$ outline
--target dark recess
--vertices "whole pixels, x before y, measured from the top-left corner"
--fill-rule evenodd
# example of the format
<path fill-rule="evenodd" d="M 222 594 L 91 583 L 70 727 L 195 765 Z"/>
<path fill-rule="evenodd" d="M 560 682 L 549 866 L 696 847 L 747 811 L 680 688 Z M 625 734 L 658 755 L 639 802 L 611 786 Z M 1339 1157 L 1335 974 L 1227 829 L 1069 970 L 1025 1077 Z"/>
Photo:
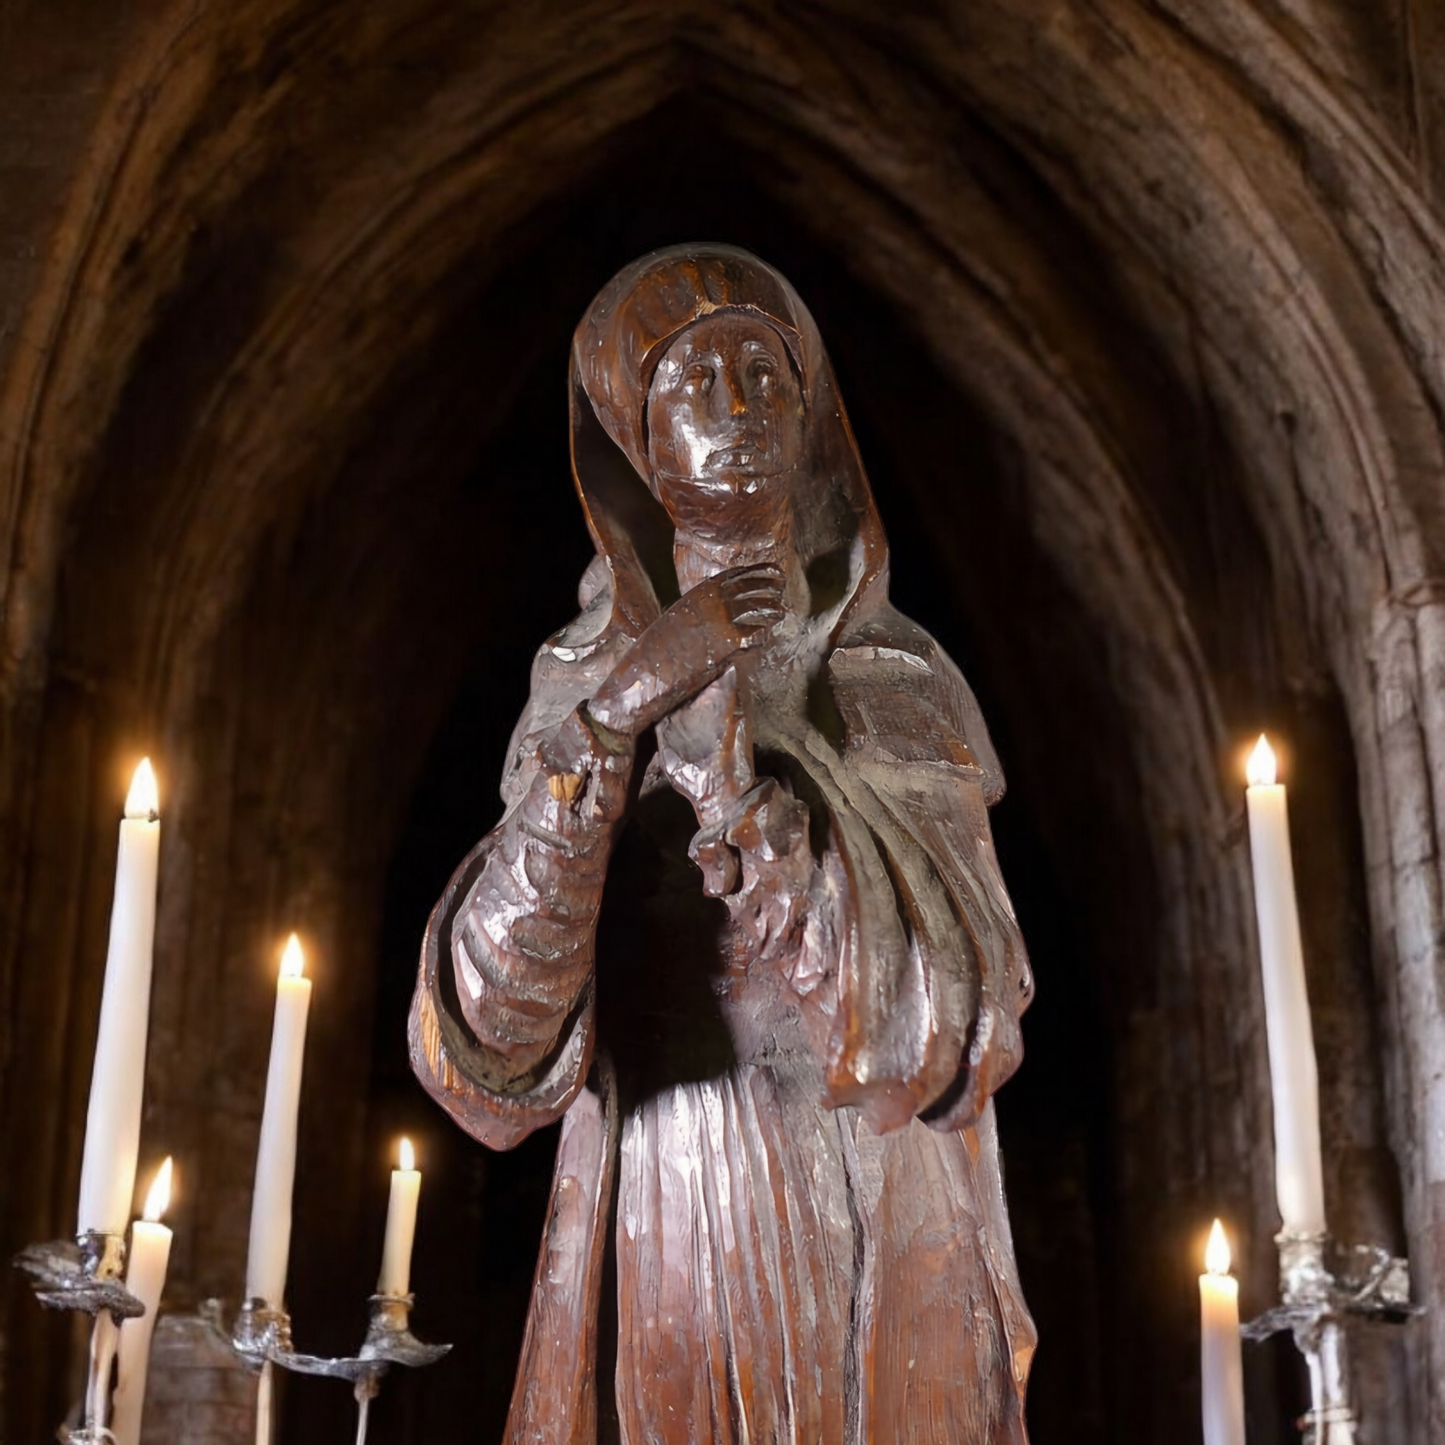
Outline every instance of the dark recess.
<path fill-rule="evenodd" d="M 998 845 L 1039 976 L 1038 1000 L 1026 1020 L 1029 1060 L 999 1102 L 1021 1271 L 1044 1341 L 1034 1375 L 1030 1410 L 1035 1443 L 1104 1441 L 1117 1360 L 1094 1281 L 1113 1255 L 1108 1054 L 1097 991 L 1102 960 L 1089 944 L 1087 914 L 1129 914 L 1131 899 L 1102 899 L 1056 852 L 1092 804 L 1089 788 L 1109 757 L 1128 768 L 1120 721 L 1087 664 L 1093 652 L 1076 611 L 1027 532 L 1011 460 L 891 309 L 847 273 L 824 238 L 807 233 L 755 184 L 759 157 L 726 150 L 702 171 L 676 143 L 628 161 L 516 237 L 517 257 L 470 311 L 491 349 L 535 355 L 505 423 L 481 448 L 466 485 L 503 497 L 513 528 L 494 554 L 509 574 L 497 590 L 525 600 L 513 615 L 478 617 L 469 672 L 435 737 L 389 874 L 373 1085 L 378 1150 L 404 1123 L 425 1137 L 429 1175 L 417 1257 L 418 1328 L 459 1343 L 456 1359 L 425 1377 L 392 1382 L 377 1413 L 378 1438 L 447 1438 L 464 1427 L 477 1440 L 501 1438 L 548 1190 L 555 1131 L 545 1131 L 511 1154 L 493 1155 L 446 1125 L 410 1080 L 402 1026 L 424 919 L 455 864 L 501 812 L 496 787 L 536 646 L 576 611 L 572 591 L 591 550 L 569 481 L 565 379 L 571 326 L 597 288 L 627 259 L 682 237 L 723 238 L 753 249 L 784 270 L 815 313 L 829 346 L 892 544 L 895 601 L 942 640 L 977 688 L 1010 777 L 1010 795 L 993 815 Z M 293 1430 L 341 1429 L 340 1407 L 303 1386 L 293 1392 Z M 1095 739 L 1089 778 L 1070 777 L 1064 732 L 1084 725 Z M 543 306 L 518 308 L 514 297 L 543 298 Z M 475 365 L 470 347 L 454 364 Z"/>

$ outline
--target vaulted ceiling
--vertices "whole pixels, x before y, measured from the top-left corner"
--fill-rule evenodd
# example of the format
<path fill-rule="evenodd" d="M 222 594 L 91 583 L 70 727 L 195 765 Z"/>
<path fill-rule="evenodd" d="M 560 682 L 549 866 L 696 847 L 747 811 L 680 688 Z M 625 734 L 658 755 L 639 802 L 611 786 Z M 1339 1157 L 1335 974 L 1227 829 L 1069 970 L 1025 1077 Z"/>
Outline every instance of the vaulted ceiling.
<path fill-rule="evenodd" d="M 1191 1358 L 1196 1232 L 1217 1211 L 1239 1221 L 1248 1307 L 1272 1303 L 1270 1120 L 1238 771 L 1239 746 L 1263 725 L 1287 738 L 1324 1095 L 1331 1213 L 1341 1235 L 1408 1248 L 1432 1318 L 1382 1347 L 1371 1407 L 1409 1439 L 1445 1427 L 1445 1055 L 1441 811 L 1445 804 L 1444 224 L 1433 195 L 1445 176 L 1445 18 L 1422 0 L 1093 0 L 772 4 L 249 1 L 118 6 L 66 2 L 0 15 L 0 606 L 0 1039 L 7 1157 L 27 1160 L 0 1207 L 7 1245 L 68 1225 L 100 982 L 114 816 L 129 763 L 152 751 L 167 795 L 147 1137 L 190 1161 L 176 1252 L 179 1296 L 236 1293 L 265 1049 L 271 941 L 298 925 L 314 945 L 317 994 L 299 1211 L 300 1293 L 327 1319 L 326 1281 L 349 1275 L 370 1223 L 361 1188 L 386 1127 L 411 1112 L 399 1037 L 419 914 L 497 808 L 492 793 L 534 645 L 567 618 L 588 545 L 566 473 L 564 362 L 571 325 L 613 270 L 648 247 L 694 237 L 746 244 L 784 269 L 821 321 L 895 547 L 895 597 L 938 635 L 979 687 L 1011 781 L 996 823 L 1040 976 L 1026 1068 L 1000 1101 L 1020 1255 L 1043 1334 L 1033 1411 L 1036 1440 L 1173 1439 L 1196 1407 Z M 42 1426 L 65 1388 L 20 1297 L 10 1300 L 6 1414 L 18 1440 Z M 436 1228 L 468 1229 L 468 1169 L 525 1192 L 532 1176 L 476 1163 L 442 1139 L 454 1204 Z M 1250 1374 L 1259 1419 L 1284 1411 L 1297 1384 L 1271 1355 Z M 478 1285 L 455 1312 L 488 1308 Z"/>

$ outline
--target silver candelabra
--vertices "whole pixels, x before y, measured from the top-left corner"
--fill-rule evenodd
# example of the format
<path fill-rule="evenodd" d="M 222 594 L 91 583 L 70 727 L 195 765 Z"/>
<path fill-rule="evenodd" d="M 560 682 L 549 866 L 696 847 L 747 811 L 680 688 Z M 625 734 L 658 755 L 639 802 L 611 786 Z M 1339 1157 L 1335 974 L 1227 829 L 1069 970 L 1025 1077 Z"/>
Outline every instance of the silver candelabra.
<path fill-rule="evenodd" d="M 1401 1322 L 1422 1311 L 1411 1303 L 1408 1262 L 1376 1247 L 1339 1248 L 1325 1234 L 1299 1234 L 1287 1231 L 1275 1236 L 1279 1251 L 1281 1304 L 1241 1328 L 1246 1339 L 1259 1340 L 1289 1329 L 1309 1369 L 1312 1407 L 1301 1423 L 1309 1445 L 1355 1445 L 1357 1419 L 1352 1401 L 1345 1322 L 1351 1316 L 1383 1322 Z"/>
<path fill-rule="evenodd" d="M 113 1440 L 109 1427 L 111 1381 L 120 1322 L 145 1314 L 144 1304 L 124 1287 L 125 1247 L 124 1236 L 86 1232 L 74 1244 L 62 1240 L 26 1248 L 14 1262 L 28 1276 L 37 1299 L 46 1307 L 86 1313 L 92 1317 L 88 1373 L 80 1427 L 63 1433 L 70 1445 L 104 1445 Z"/>
<path fill-rule="evenodd" d="M 289 1313 L 272 1307 L 261 1300 L 250 1300 L 242 1307 L 233 1332 L 233 1348 L 259 1372 L 256 1445 L 270 1445 L 274 1428 L 274 1369 L 278 1367 L 296 1373 L 347 1379 L 351 1382 L 357 1405 L 356 1445 L 365 1445 L 371 1400 L 379 1393 L 381 1378 L 393 1364 L 413 1368 L 434 1364 L 450 1351 L 451 1345 L 430 1345 L 419 1340 L 410 1332 L 409 1317 L 414 1295 L 372 1295 L 368 1329 L 356 1358 L 325 1358 L 294 1352 Z"/>
<path fill-rule="evenodd" d="M 351 1382 L 358 1409 L 356 1445 L 365 1445 L 371 1400 L 379 1393 L 381 1378 L 392 1365 L 415 1368 L 436 1363 L 453 1347 L 423 1343 L 410 1332 L 409 1321 L 414 1295 L 372 1295 L 368 1328 L 356 1357 L 328 1359 L 293 1351 L 290 1314 L 254 1299 L 241 1307 L 231 1345 L 258 1373 L 257 1445 L 270 1445 L 274 1431 L 274 1371 L 276 1366 L 296 1373 L 344 1378 Z M 46 1307 L 86 1313 L 93 1319 L 86 1389 L 78 1428 L 60 1429 L 66 1445 L 113 1445 L 114 1437 L 109 1428 L 111 1383 L 120 1322 L 145 1314 L 144 1304 L 124 1285 L 125 1240 L 119 1235 L 83 1234 L 75 1243 L 60 1241 L 27 1247 L 14 1262 L 28 1276 L 37 1299 Z"/>

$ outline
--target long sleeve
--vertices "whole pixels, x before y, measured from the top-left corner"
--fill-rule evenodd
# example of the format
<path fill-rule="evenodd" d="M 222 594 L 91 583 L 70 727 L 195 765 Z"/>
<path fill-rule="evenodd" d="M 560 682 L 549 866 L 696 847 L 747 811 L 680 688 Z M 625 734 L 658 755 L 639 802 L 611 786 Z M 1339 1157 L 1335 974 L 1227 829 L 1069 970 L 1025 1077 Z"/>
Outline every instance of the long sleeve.
<path fill-rule="evenodd" d="M 429 919 L 410 1022 L 412 1063 L 425 1087 L 470 1134 L 495 1147 L 509 1147 L 565 1111 L 586 1078 L 593 1042 L 593 963 L 597 919 L 610 851 L 625 814 L 632 773 L 633 749 L 589 720 L 585 705 L 632 639 L 595 625 L 610 599 L 604 592 L 574 624 L 542 647 L 533 668 L 532 697 L 515 731 L 502 787 L 507 813 L 459 866 Z"/>
<path fill-rule="evenodd" d="M 597 915 L 613 839 L 625 808 L 632 763 L 632 750 L 612 751 L 579 708 L 537 744 L 526 766 L 531 777 L 520 797 L 486 841 L 484 859 L 450 929 L 450 949 L 462 1016 L 478 1043 L 495 1056 L 494 1077 L 506 1088 L 529 1076 L 551 1052 L 591 978 Z"/>

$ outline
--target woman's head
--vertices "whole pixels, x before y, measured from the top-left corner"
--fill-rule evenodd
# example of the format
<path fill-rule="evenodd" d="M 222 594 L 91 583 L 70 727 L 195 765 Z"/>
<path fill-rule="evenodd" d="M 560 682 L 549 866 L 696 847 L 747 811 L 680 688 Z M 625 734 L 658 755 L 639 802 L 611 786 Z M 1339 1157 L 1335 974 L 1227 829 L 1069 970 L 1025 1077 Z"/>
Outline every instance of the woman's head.
<path fill-rule="evenodd" d="M 720 311 L 679 332 L 658 361 L 648 393 L 646 416 L 647 454 L 656 491 L 676 526 L 685 531 L 714 532 L 723 526 L 747 530 L 778 519 L 786 503 L 789 475 L 801 461 L 804 444 L 805 408 L 801 383 L 788 347 L 775 327 L 746 312 Z"/>
<path fill-rule="evenodd" d="M 615 586 L 614 611 L 633 628 L 644 623 L 683 580 L 675 571 L 674 530 L 706 545 L 719 562 L 735 546 L 754 554 L 765 536 L 785 545 L 804 567 L 846 558 L 846 595 L 858 600 L 867 588 L 886 588 L 886 544 L 817 326 L 790 283 L 759 258 L 729 245 L 693 244 L 651 253 L 623 269 L 596 297 L 573 336 L 573 470 L 596 545 L 609 562 Z"/>

